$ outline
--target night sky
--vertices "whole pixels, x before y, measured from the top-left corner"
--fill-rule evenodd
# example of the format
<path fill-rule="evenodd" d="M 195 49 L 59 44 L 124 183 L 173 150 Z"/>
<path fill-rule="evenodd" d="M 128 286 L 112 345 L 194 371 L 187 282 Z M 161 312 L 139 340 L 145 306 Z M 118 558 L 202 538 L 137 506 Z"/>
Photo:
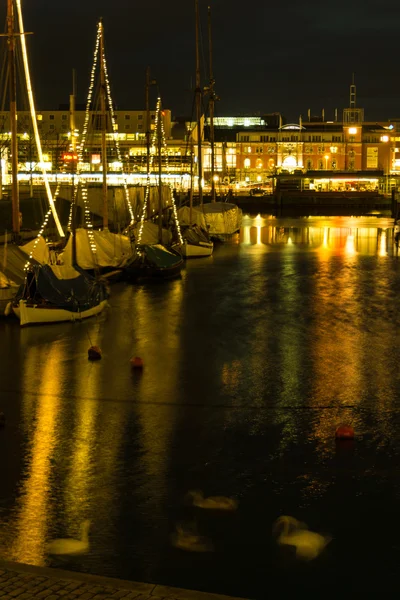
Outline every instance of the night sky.
<path fill-rule="evenodd" d="M 280 112 L 290 120 L 297 120 L 301 113 L 305 119 L 308 109 L 316 116 L 324 107 L 326 120 L 332 119 L 335 107 L 340 111 L 349 104 L 349 85 L 354 71 L 357 88 L 357 105 L 364 107 L 366 120 L 400 117 L 400 77 L 398 72 L 400 5 L 392 0 L 337 0 L 333 2 L 287 0 L 282 2 L 223 0 L 199 0 L 200 8 L 204 59 L 208 58 L 207 39 L 207 5 L 212 7 L 215 89 L 221 100 L 216 104 L 216 115 L 226 115 Z M 170 108 L 174 116 L 192 115 L 195 68 L 194 0 L 143 0 L 23 0 L 25 30 L 35 32 L 28 40 L 37 105 L 41 109 L 58 108 L 59 103 L 67 103 L 71 88 L 71 71 L 77 69 L 78 102 L 85 102 L 87 92 L 98 18 L 103 17 L 105 32 L 105 46 L 114 101 L 119 109 L 143 109 L 145 68 L 149 65 L 158 83 L 164 106 Z M 2 1 L 5 20 L 6 2 Z"/>

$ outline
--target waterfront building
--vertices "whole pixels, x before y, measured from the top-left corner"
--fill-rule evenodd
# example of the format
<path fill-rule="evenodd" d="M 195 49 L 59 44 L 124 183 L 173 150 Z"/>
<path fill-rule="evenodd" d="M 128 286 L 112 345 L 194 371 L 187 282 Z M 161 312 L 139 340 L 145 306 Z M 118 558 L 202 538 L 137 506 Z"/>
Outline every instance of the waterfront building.
<path fill-rule="evenodd" d="M 214 150 L 214 169 L 217 186 L 223 194 L 228 187 L 235 189 L 248 185 L 259 185 L 272 192 L 279 180 L 300 190 L 329 191 L 376 191 L 387 193 L 398 186 L 400 178 L 400 119 L 375 122 L 365 120 L 363 109 L 356 106 L 356 88 L 353 82 L 350 88 L 350 106 L 344 109 L 340 120 L 336 109 L 333 120 L 325 120 L 324 110 L 317 118 L 308 111 L 307 118 L 299 117 L 298 122 L 288 123 L 280 113 L 243 116 L 218 116 L 214 118 L 215 145 Z M 107 161 L 111 180 L 116 174 L 115 183 L 122 183 L 117 176 L 123 172 L 127 174 L 129 183 L 142 183 L 147 170 L 146 125 L 146 110 L 115 110 L 116 128 L 108 133 Z M 53 111 L 38 111 L 37 118 L 42 140 L 45 164 L 50 175 L 61 178 L 71 172 L 71 166 L 66 160 L 73 135 L 78 145 L 85 118 L 85 106 L 77 106 L 74 114 L 75 130 L 70 132 L 70 114 L 68 105 Z M 189 186 L 191 167 L 196 177 L 197 149 L 197 136 L 196 125 L 184 119 L 173 121 L 170 110 L 164 109 L 163 116 L 167 152 L 162 159 L 169 163 L 162 166 L 177 188 Z M 21 179 L 39 176 L 35 145 L 28 112 L 20 111 L 18 115 L 19 155 L 18 160 Z M 94 177 L 101 172 L 101 120 L 98 112 L 91 111 L 89 121 L 90 134 L 86 141 L 84 172 Z M 7 183 L 9 155 L 9 112 L 0 112 L 0 150 L 1 162 L 0 177 Z M 204 119 L 203 160 L 203 176 L 206 188 L 210 183 L 211 165 L 211 150 L 208 119 Z M 123 161 L 117 161 L 113 138 L 118 139 Z M 150 111 L 151 129 L 154 130 L 155 111 Z"/>

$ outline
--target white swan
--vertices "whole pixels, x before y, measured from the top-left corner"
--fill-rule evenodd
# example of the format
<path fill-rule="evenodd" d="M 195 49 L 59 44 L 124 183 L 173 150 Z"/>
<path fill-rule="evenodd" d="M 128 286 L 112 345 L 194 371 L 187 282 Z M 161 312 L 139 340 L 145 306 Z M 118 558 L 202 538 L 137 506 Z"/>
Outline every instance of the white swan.
<path fill-rule="evenodd" d="M 191 499 L 194 506 L 205 509 L 232 511 L 237 509 L 239 503 L 233 498 L 226 497 L 222 496 L 211 496 L 204 499 L 203 493 L 199 491 L 191 491 L 187 493 L 187 497 Z"/>
<path fill-rule="evenodd" d="M 214 550 L 212 542 L 207 538 L 203 536 L 198 535 L 193 531 L 185 530 L 182 525 L 176 525 L 176 532 L 171 535 L 171 542 L 173 546 L 180 549 L 195 552 L 211 552 Z"/>
<path fill-rule="evenodd" d="M 324 536 L 308 530 L 306 525 L 289 516 L 280 516 L 274 524 L 274 533 L 281 531 L 277 540 L 278 544 L 292 546 L 296 548 L 296 557 L 306 560 L 310 560 L 314 559 L 322 552 L 325 547 L 332 539 L 330 536 Z"/>
<path fill-rule="evenodd" d="M 51 541 L 47 546 L 47 550 L 49 554 L 59 555 L 66 554 L 70 555 L 77 554 L 83 554 L 89 550 L 89 543 L 88 536 L 90 524 L 90 520 L 85 520 L 81 526 L 81 539 L 65 538 L 61 538 Z"/>

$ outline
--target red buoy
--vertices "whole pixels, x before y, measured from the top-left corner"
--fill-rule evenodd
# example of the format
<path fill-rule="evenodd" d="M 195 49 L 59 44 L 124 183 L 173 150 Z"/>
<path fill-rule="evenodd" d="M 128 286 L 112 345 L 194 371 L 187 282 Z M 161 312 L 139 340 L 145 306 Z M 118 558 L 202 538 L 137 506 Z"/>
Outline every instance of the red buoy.
<path fill-rule="evenodd" d="M 97 346 L 91 346 L 88 350 L 88 358 L 91 360 L 97 360 L 101 359 L 102 353 L 101 349 Z"/>
<path fill-rule="evenodd" d="M 141 369 L 144 367 L 144 363 L 142 358 L 138 357 L 132 357 L 130 361 L 131 367 L 137 369 Z"/>
<path fill-rule="evenodd" d="M 335 435 L 336 439 L 345 440 L 353 440 L 355 436 L 354 430 L 353 427 L 346 425 L 340 425 L 336 430 Z"/>

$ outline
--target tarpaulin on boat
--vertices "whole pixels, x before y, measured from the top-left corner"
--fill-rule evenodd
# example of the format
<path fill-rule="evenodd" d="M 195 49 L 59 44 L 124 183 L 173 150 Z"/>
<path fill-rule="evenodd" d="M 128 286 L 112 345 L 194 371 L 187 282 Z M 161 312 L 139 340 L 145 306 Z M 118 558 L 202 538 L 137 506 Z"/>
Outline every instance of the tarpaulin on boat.
<path fill-rule="evenodd" d="M 121 234 L 115 234 L 106 230 L 97 231 L 80 228 L 76 230 L 76 245 L 77 263 L 82 269 L 91 270 L 98 268 L 111 267 L 115 268 L 122 267 L 127 259 L 132 256 L 132 248 L 131 243 L 128 237 Z M 72 265 L 72 236 L 70 236 L 64 251 L 59 257 L 65 265 Z M 91 248 L 91 236 L 93 237 L 95 249 Z"/>
<path fill-rule="evenodd" d="M 171 267 L 175 265 L 181 261 L 181 257 L 177 256 L 177 254 L 171 252 L 164 247 L 160 245 L 147 245 L 143 247 L 143 249 L 146 255 L 146 258 L 158 268 L 166 268 Z"/>
<path fill-rule="evenodd" d="M 210 235 L 230 235 L 238 231 L 240 228 L 242 220 L 242 210 L 235 204 L 223 202 L 216 202 L 214 203 L 204 204 L 203 209 L 207 225 L 207 228 Z"/>
<path fill-rule="evenodd" d="M 54 306 L 61 307 L 66 310 L 81 312 L 89 307 L 97 305 L 100 301 L 107 298 L 107 293 L 104 284 L 80 270 L 75 269 L 70 266 L 59 266 L 43 265 L 41 266 L 34 266 L 27 274 L 26 280 L 20 287 L 16 299 L 31 299 L 40 302 L 41 299 Z"/>
<path fill-rule="evenodd" d="M 192 214 L 190 220 L 190 207 L 186 206 L 182 206 L 177 212 L 179 222 L 181 226 L 196 225 L 200 227 L 205 229 L 207 228 L 206 223 L 205 217 L 203 211 L 198 207 L 192 207 Z"/>
<path fill-rule="evenodd" d="M 136 242 L 139 242 L 139 231 L 142 226 L 142 232 L 140 238 L 140 244 L 156 244 L 160 241 L 159 238 L 159 229 L 158 225 L 150 221 L 146 221 L 142 224 L 137 222 L 132 228 L 132 229 Z M 162 231 L 162 244 L 170 244 L 172 236 L 170 231 L 163 228 Z"/>
<path fill-rule="evenodd" d="M 44 238 L 41 236 L 38 238 L 36 238 L 19 247 L 27 256 L 31 255 L 34 260 L 41 264 L 50 264 L 50 256 L 49 249 Z"/>

